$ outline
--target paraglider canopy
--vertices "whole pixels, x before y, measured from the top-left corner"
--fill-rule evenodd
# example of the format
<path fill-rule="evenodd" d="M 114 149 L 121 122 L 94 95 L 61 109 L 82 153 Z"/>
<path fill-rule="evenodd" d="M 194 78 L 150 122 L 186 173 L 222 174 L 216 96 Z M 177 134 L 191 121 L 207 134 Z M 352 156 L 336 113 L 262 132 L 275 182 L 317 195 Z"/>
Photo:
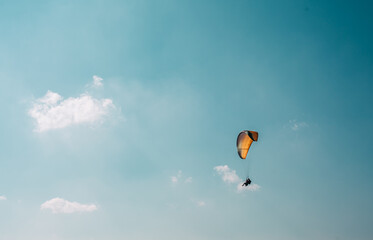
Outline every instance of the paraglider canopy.
<path fill-rule="evenodd" d="M 237 147 L 238 155 L 239 155 L 241 159 L 245 159 L 252 143 L 253 141 L 257 141 L 258 139 L 258 132 L 245 130 L 241 132 L 240 132 L 237 138 Z"/>

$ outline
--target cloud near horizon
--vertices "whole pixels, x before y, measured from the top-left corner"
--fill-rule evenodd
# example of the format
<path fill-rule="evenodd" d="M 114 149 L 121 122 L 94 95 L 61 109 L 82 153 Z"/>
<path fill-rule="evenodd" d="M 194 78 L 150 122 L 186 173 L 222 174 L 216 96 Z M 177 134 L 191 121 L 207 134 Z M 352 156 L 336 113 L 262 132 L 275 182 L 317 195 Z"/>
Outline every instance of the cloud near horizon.
<path fill-rule="evenodd" d="M 29 115 L 36 120 L 36 126 L 35 131 L 42 132 L 54 129 L 58 129 L 67 127 L 71 125 L 86 123 L 96 123 L 102 121 L 103 117 L 109 114 L 111 110 L 115 108 L 115 107 L 111 99 L 96 99 L 86 93 L 82 94 L 78 98 L 71 97 L 65 100 L 57 93 L 48 90 L 45 96 L 34 101 L 32 108 L 28 112 Z"/>
<path fill-rule="evenodd" d="M 91 212 L 97 210 L 97 206 L 93 204 L 83 204 L 76 202 L 71 202 L 58 197 L 47 201 L 41 205 L 41 210 L 50 209 L 54 214 L 61 213 L 68 214 L 78 212 Z"/>
<path fill-rule="evenodd" d="M 243 180 L 237 175 L 235 170 L 231 169 L 226 165 L 222 165 L 224 166 L 218 166 L 214 167 L 214 170 L 221 176 L 223 181 L 228 183 L 230 184 L 235 183 L 233 184 L 237 184 L 237 190 L 238 192 L 247 191 L 255 191 L 260 189 L 260 186 L 256 184 L 252 184 L 246 187 L 243 187 L 242 184 Z"/>
<path fill-rule="evenodd" d="M 6 200 L 8 199 L 4 196 L 0 196 L 0 200 Z"/>

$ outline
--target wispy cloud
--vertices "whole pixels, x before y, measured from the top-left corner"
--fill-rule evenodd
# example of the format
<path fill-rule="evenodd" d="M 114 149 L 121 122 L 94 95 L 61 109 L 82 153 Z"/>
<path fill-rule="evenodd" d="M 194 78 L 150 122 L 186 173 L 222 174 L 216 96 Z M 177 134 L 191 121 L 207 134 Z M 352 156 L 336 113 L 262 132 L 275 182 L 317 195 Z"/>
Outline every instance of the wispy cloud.
<path fill-rule="evenodd" d="M 85 212 L 91 212 L 97 210 L 97 206 L 93 204 L 83 204 L 76 202 L 72 202 L 65 200 L 61 198 L 54 198 L 52 199 L 47 201 L 40 206 L 42 210 L 46 209 L 50 209 L 53 213 L 66 213 Z"/>
<path fill-rule="evenodd" d="M 290 127 L 293 131 L 297 131 L 303 128 L 308 127 L 308 124 L 306 122 L 302 122 L 295 119 L 294 120 L 290 120 L 289 123 Z"/>
<path fill-rule="evenodd" d="M 8 199 L 4 196 L 0 196 L 0 200 L 6 200 Z"/>
<path fill-rule="evenodd" d="M 187 177 L 189 178 L 186 178 L 184 182 L 187 183 L 191 183 L 192 181 L 192 177 Z"/>
<path fill-rule="evenodd" d="M 243 187 L 242 184 L 243 180 L 237 175 L 235 170 L 229 168 L 227 165 L 222 165 L 224 166 L 218 166 L 214 167 L 214 170 L 221 176 L 223 181 L 228 183 L 231 184 L 237 184 L 237 191 L 240 192 L 249 190 L 250 191 L 255 191 L 259 189 L 260 187 L 259 185 L 255 184 L 248 185 L 247 187 Z"/>
<path fill-rule="evenodd" d="M 207 204 L 204 200 L 191 198 L 190 200 L 195 206 L 199 207 L 203 207 L 207 205 Z"/>
<path fill-rule="evenodd" d="M 103 78 L 100 77 L 96 75 L 94 75 L 93 78 L 93 86 L 98 87 L 99 87 L 103 86 L 103 82 L 102 84 Z"/>
<path fill-rule="evenodd" d="M 178 178 L 175 176 L 171 176 L 171 180 L 173 183 L 177 183 L 178 182 Z"/>
<path fill-rule="evenodd" d="M 241 180 L 236 173 L 236 171 L 234 170 L 232 170 L 226 165 L 222 166 L 218 166 L 214 167 L 214 169 L 218 174 L 222 176 L 222 180 L 225 182 L 232 183 L 236 183 L 241 181 Z"/>
<path fill-rule="evenodd" d="M 41 132 L 56 129 L 64 128 L 75 124 L 100 122 L 103 118 L 105 116 L 109 114 L 111 109 L 114 109 L 115 107 L 111 99 L 96 99 L 88 94 L 85 93 L 76 98 L 72 97 L 64 100 L 59 94 L 51 91 L 48 91 L 45 96 L 34 101 L 32 108 L 28 112 L 29 115 L 36 120 L 36 127 L 35 131 Z"/>
<path fill-rule="evenodd" d="M 202 207 L 206 205 L 207 204 L 203 201 L 197 201 L 197 206 Z"/>
<path fill-rule="evenodd" d="M 184 179 L 182 175 L 182 171 L 180 170 L 179 170 L 176 176 L 171 176 L 171 182 L 175 184 L 183 180 L 184 180 L 184 183 L 192 183 L 192 177 L 188 177 Z"/>
<path fill-rule="evenodd" d="M 256 191 L 260 189 L 260 186 L 256 184 L 251 184 L 247 186 L 242 186 L 242 183 L 239 183 L 237 186 L 237 190 L 238 192 L 245 191 Z"/>

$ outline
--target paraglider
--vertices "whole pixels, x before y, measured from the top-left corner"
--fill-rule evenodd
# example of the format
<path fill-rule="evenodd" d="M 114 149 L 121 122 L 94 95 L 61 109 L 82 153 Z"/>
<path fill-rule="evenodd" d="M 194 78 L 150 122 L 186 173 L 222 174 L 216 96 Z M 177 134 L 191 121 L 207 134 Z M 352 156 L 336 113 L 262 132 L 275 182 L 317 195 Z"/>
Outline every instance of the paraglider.
<path fill-rule="evenodd" d="M 237 138 L 237 148 L 238 154 L 241 159 L 246 159 L 248 152 L 253 142 L 258 140 L 258 132 L 245 130 L 240 132 Z M 248 186 L 251 182 L 250 178 L 247 178 L 245 182 L 241 185 L 244 186 Z"/>

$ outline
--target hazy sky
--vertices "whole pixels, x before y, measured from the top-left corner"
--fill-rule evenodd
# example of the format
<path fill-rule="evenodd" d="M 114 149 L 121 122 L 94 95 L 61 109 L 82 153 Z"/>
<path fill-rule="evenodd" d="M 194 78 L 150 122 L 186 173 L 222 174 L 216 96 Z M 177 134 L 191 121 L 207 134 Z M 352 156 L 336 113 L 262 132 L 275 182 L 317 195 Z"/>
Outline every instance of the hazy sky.
<path fill-rule="evenodd" d="M 90 240 L 155 239 L 164 240 L 215 239 L 291 240 L 300 239 L 367 240 L 373 237 L 372 143 L 373 127 L 373 5 L 367 1 L 279 1 L 259 0 L 215 1 L 0 1 L 0 240 Z M 259 141 L 253 144 L 246 160 L 239 159 L 235 146 L 237 134 L 244 129 L 259 131 Z M 253 182 L 249 190 L 237 187 L 249 175 Z"/>

